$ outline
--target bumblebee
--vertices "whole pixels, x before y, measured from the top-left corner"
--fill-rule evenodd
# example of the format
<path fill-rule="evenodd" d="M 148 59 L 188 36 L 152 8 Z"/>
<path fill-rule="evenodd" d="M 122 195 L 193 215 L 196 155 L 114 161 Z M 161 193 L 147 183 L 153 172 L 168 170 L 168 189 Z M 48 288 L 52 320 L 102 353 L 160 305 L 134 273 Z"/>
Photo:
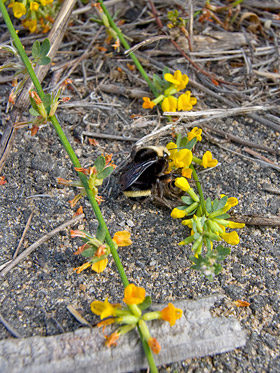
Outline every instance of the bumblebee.
<path fill-rule="evenodd" d="M 168 207 L 171 207 L 169 202 L 164 197 L 171 197 L 172 191 L 171 193 L 172 175 L 168 171 L 168 161 L 169 151 L 163 146 L 148 146 L 146 147 L 137 148 L 131 152 L 131 158 L 127 165 L 122 169 L 120 177 L 120 182 L 122 190 L 125 196 L 132 198 L 147 197 L 152 196 L 152 199 L 157 202 Z"/>

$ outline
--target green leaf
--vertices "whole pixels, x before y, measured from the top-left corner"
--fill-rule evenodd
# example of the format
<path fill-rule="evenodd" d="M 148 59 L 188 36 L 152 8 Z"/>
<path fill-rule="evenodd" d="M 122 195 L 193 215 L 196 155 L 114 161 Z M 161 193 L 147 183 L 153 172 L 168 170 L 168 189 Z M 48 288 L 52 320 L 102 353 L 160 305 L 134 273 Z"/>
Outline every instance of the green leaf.
<path fill-rule="evenodd" d="M 37 117 L 41 115 L 32 107 L 29 109 L 29 113 L 33 116 Z"/>
<path fill-rule="evenodd" d="M 231 216 L 229 214 L 225 213 L 223 214 L 222 214 L 218 216 L 215 217 L 215 219 L 227 219 Z"/>
<path fill-rule="evenodd" d="M 225 196 L 223 198 L 218 201 L 218 204 L 216 209 L 215 210 L 221 209 L 222 208 L 226 205 L 228 198 L 229 197 Z"/>
<path fill-rule="evenodd" d="M 32 48 L 32 55 L 34 59 L 36 59 L 40 57 L 40 42 L 37 40 L 33 43 Z"/>
<path fill-rule="evenodd" d="M 95 161 L 94 166 L 96 167 L 97 173 L 100 173 L 104 168 L 106 164 L 105 159 L 106 158 L 102 155 L 100 155 Z"/>
<path fill-rule="evenodd" d="M 143 311 L 150 307 L 150 306 L 152 303 L 151 297 L 150 296 L 146 296 L 143 302 L 137 306 L 139 307 L 141 311 Z"/>
<path fill-rule="evenodd" d="M 187 148 L 188 140 L 188 138 L 184 136 L 181 140 L 180 144 L 180 148 Z"/>
<path fill-rule="evenodd" d="M 103 243 L 105 239 L 106 234 L 106 230 L 99 224 L 96 231 L 96 237 L 99 241 Z"/>
<path fill-rule="evenodd" d="M 91 247 L 87 249 L 82 252 L 81 255 L 84 257 L 92 257 L 95 253 L 96 249 L 92 247 Z"/>
<path fill-rule="evenodd" d="M 104 169 L 104 170 L 97 174 L 97 179 L 105 179 L 107 177 L 113 172 L 114 168 L 111 166 L 109 166 Z"/>
<path fill-rule="evenodd" d="M 206 201 L 206 209 L 208 213 L 211 213 L 212 211 L 212 206 L 211 199 L 208 197 Z"/>
<path fill-rule="evenodd" d="M 50 107 L 51 105 L 51 103 L 52 99 L 51 94 L 46 94 L 43 99 L 43 101 L 42 99 L 44 105 L 46 109 Z"/>
<path fill-rule="evenodd" d="M 42 43 L 40 47 L 40 57 L 45 57 L 49 53 L 50 47 L 50 43 L 49 39 L 45 39 Z"/>
<path fill-rule="evenodd" d="M 162 76 L 164 80 L 164 75 L 168 73 L 170 73 L 170 71 L 168 67 L 166 66 L 165 65 L 162 72 Z"/>
<path fill-rule="evenodd" d="M 47 56 L 40 58 L 37 63 L 39 65 L 48 65 L 51 61 L 51 59 Z"/>
<path fill-rule="evenodd" d="M 193 199 L 189 196 L 182 196 L 181 199 L 183 202 L 183 203 L 187 205 L 191 205 L 193 203 Z"/>
<path fill-rule="evenodd" d="M 153 74 L 153 84 L 157 91 L 161 92 L 162 90 L 163 85 L 163 81 L 161 79 L 157 74 Z"/>
<path fill-rule="evenodd" d="M 196 143 L 197 141 L 196 137 L 195 137 L 185 145 L 184 148 L 191 150 Z"/>
<path fill-rule="evenodd" d="M 213 201 L 212 208 L 212 210 L 213 212 L 217 210 L 217 208 L 219 201 L 220 200 L 216 199 Z"/>
<path fill-rule="evenodd" d="M 179 148 L 181 143 L 181 140 L 182 136 L 180 132 L 179 134 L 177 134 L 176 140 L 176 144 L 177 148 Z"/>

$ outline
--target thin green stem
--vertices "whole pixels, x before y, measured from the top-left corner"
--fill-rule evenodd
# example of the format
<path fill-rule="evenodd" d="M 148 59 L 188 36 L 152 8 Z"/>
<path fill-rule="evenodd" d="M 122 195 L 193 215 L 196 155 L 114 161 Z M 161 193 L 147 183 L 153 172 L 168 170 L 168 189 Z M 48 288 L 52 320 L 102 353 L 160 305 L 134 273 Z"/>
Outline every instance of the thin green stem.
<path fill-rule="evenodd" d="M 154 359 L 152 352 L 149 345 L 148 344 L 144 339 L 142 336 L 142 334 L 139 326 L 137 323 L 137 328 L 141 338 L 141 340 L 146 357 L 147 358 L 151 373 L 156 373 L 158 372 Z"/>
<path fill-rule="evenodd" d="M 107 9 L 102 0 L 98 0 L 103 11 L 107 17 L 112 28 L 117 34 L 120 41 L 124 47 L 129 51 L 130 47 L 121 31 L 116 25 Z M 149 87 L 153 93 L 156 98 L 158 94 L 158 93 L 149 77 L 139 61 L 133 52 L 132 51 L 129 55 L 135 64 L 141 74 L 146 81 Z"/>
<path fill-rule="evenodd" d="M 78 173 L 80 179 L 83 184 L 97 219 L 101 227 L 105 230 L 106 234 L 106 241 L 110 248 L 114 260 L 123 283 L 125 288 L 129 283 L 124 270 L 108 229 L 95 198 L 93 192 L 89 189 L 87 177 L 82 173 Z M 16 33 L 7 11 L 5 6 L 2 0 L 0 0 L 0 9 L 9 31 L 13 39 L 14 44 L 17 49 L 19 54 L 38 93 L 41 99 L 43 99 L 45 95 L 43 91 L 42 87 L 35 73 L 23 47 Z M 69 156 L 75 168 L 79 168 L 81 167 L 80 163 L 76 155 L 55 116 L 52 116 L 50 119 L 59 137 L 61 142 Z"/>
<path fill-rule="evenodd" d="M 205 201 L 203 194 L 203 193 L 199 179 L 197 174 L 193 165 L 192 164 L 189 166 L 192 170 L 192 174 L 194 179 L 196 183 L 196 185 L 200 198 L 200 202 L 203 214 L 207 216 L 207 213 Z"/>

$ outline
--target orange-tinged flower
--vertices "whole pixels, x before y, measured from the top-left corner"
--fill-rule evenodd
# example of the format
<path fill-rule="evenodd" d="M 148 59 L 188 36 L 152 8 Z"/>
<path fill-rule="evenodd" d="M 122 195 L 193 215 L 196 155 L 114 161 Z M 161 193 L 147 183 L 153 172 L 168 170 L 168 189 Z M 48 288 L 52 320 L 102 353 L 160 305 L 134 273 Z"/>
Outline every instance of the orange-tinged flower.
<path fill-rule="evenodd" d="M 74 268 L 73 270 L 76 271 L 77 274 L 79 274 L 84 270 L 91 266 L 91 263 L 87 262 L 82 265 L 82 266 Z"/>
<path fill-rule="evenodd" d="M 162 319 L 169 322 L 171 327 L 172 326 L 175 325 L 176 320 L 181 318 L 183 314 L 183 311 L 180 309 L 175 307 L 172 303 L 168 303 L 168 306 L 161 311 L 161 319 Z"/>
<path fill-rule="evenodd" d="M 178 71 L 175 71 L 174 75 L 173 75 L 169 73 L 165 74 L 164 77 L 165 80 L 171 83 L 175 86 L 176 90 L 179 91 L 185 88 L 188 83 L 189 79 L 187 75 L 186 74 L 182 74 L 180 70 L 176 70 Z"/>
<path fill-rule="evenodd" d="M 192 110 L 194 104 L 195 105 L 197 103 L 197 99 L 195 97 L 191 97 L 191 93 L 190 91 L 186 91 L 185 93 L 179 96 L 178 101 L 178 111 L 185 110 L 183 111 L 187 111 Z"/>
<path fill-rule="evenodd" d="M 152 337 L 148 340 L 148 344 L 154 354 L 159 354 L 159 353 L 161 349 L 161 347 L 159 343 L 156 338 L 152 338 Z"/>
<path fill-rule="evenodd" d="M 218 163 L 218 161 L 217 160 L 212 158 L 212 153 L 210 151 L 206 151 L 206 152 L 203 156 L 202 161 L 202 165 L 204 168 L 215 167 Z"/>
<path fill-rule="evenodd" d="M 39 3 L 35 2 L 36 1 L 31 1 L 30 4 L 30 10 L 33 11 L 37 11 L 39 7 Z"/>
<path fill-rule="evenodd" d="M 116 346 L 117 344 L 117 340 L 119 339 L 120 335 L 120 333 L 116 332 L 113 333 L 109 336 L 105 336 L 106 340 L 105 344 L 107 347 Z"/>
<path fill-rule="evenodd" d="M 37 20 L 35 19 L 32 20 L 31 19 L 28 25 L 28 28 L 31 33 L 35 33 L 37 29 Z"/>
<path fill-rule="evenodd" d="M 0 176 L 0 185 L 4 185 L 8 182 L 5 180 L 5 176 Z"/>
<path fill-rule="evenodd" d="M 172 96 L 168 96 L 167 98 L 166 96 L 162 102 L 161 106 L 163 111 L 166 112 L 176 112 L 177 106 L 177 100 L 176 98 Z"/>
<path fill-rule="evenodd" d="M 187 134 L 188 140 L 189 141 L 191 141 L 195 136 L 197 140 L 197 141 L 201 141 L 202 139 L 202 135 L 201 137 L 202 131 L 202 129 L 197 128 L 199 127 L 195 127 Z"/>
<path fill-rule="evenodd" d="M 151 101 L 149 97 L 143 97 L 143 101 L 144 101 L 142 105 L 143 108 L 146 109 L 152 109 L 155 105 L 156 104 L 152 101 Z"/>
<path fill-rule="evenodd" d="M 191 178 L 192 176 L 192 169 L 191 169 L 187 167 L 186 167 L 182 169 L 182 176 L 186 178 Z"/>
<path fill-rule="evenodd" d="M 105 328 L 103 330 L 104 332 L 104 330 L 107 325 L 111 325 L 111 324 L 115 323 L 115 318 L 107 318 L 107 319 L 100 321 L 97 325 L 97 327 L 101 327 Z"/>
<path fill-rule="evenodd" d="M 179 208 L 174 208 L 171 213 L 171 217 L 175 219 L 178 218 L 183 218 L 186 214 L 187 213 L 183 210 L 177 209 Z"/>
<path fill-rule="evenodd" d="M 96 272 L 99 273 L 103 272 L 105 269 L 108 263 L 108 258 L 104 258 L 106 259 L 103 259 L 97 262 L 93 263 L 91 269 Z"/>
<path fill-rule="evenodd" d="M 185 180 L 187 179 L 183 177 L 179 177 L 175 179 L 175 186 L 176 186 L 180 189 L 186 192 L 190 189 L 190 186 L 187 180 Z"/>
<path fill-rule="evenodd" d="M 103 319 L 111 316 L 115 316 L 116 313 L 116 309 L 120 307 L 119 306 L 118 304 L 116 305 L 111 304 L 108 302 L 108 298 L 106 298 L 104 302 L 100 301 L 93 301 L 91 304 L 91 310 L 94 314 L 99 315 L 102 321 Z"/>
<path fill-rule="evenodd" d="M 237 245 L 239 242 L 239 237 L 236 231 L 231 231 L 233 232 L 219 234 L 222 239 L 229 244 L 233 245 Z"/>
<path fill-rule="evenodd" d="M 136 305 L 140 304 L 144 301 L 146 292 L 144 288 L 140 287 L 137 287 L 137 286 L 133 284 L 130 284 L 125 288 L 123 302 L 127 304 L 127 305 L 131 305 L 136 304 Z"/>
<path fill-rule="evenodd" d="M 131 235 L 130 232 L 126 231 L 120 231 L 116 232 L 113 238 L 113 241 L 119 246 L 127 246 L 132 244 L 132 242 L 130 238 Z"/>
<path fill-rule="evenodd" d="M 70 234 L 71 238 L 78 237 L 86 238 L 86 236 L 87 236 L 85 232 L 80 230 L 70 230 Z"/>
<path fill-rule="evenodd" d="M 24 15 L 26 14 L 26 8 L 24 4 L 20 2 L 12 2 L 12 3 L 8 5 L 8 7 L 13 9 L 13 13 L 15 17 L 16 18 L 20 18 Z"/>

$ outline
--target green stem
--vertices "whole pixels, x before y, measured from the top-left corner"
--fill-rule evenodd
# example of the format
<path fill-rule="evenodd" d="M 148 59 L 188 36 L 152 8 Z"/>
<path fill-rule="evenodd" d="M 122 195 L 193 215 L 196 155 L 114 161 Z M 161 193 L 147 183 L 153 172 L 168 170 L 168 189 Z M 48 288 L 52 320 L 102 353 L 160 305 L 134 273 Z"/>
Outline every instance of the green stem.
<path fill-rule="evenodd" d="M 194 179 L 196 183 L 196 185 L 200 198 L 200 202 L 203 214 L 206 216 L 207 216 L 207 213 L 205 201 L 203 194 L 203 193 L 199 179 L 197 174 L 193 165 L 192 164 L 189 166 L 192 170 L 192 174 Z"/>
<path fill-rule="evenodd" d="M 110 247 L 113 258 L 115 262 L 122 281 L 125 288 L 129 283 L 119 257 L 116 249 L 106 224 L 99 208 L 98 204 L 95 199 L 93 192 L 89 188 L 88 181 L 85 175 L 81 173 L 78 173 L 81 181 L 85 189 L 97 219 L 101 227 L 105 230 L 106 234 L 105 238 L 107 243 Z M 16 33 L 7 11 L 5 6 L 2 0 L 0 0 L 0 9 L 2 13 L 4 19 L 9 31 L 13 39 L 13 41 L 24 64 L 40 98 L 43 99 L 45 95 L 43 91 L 42 87 L 36 75 L 21 43 Z M 59 137 L 61 142 L 69 156 L 75 168 L 79 168 L 81 167 L 80 163 L 76 155 L 62 129 L 54 115 L 50 119 Z"/>
<path fill-rule="evenodd" d="M 103 11 L 107 17 L 112 28 L 117 34 L 123 46 L 129 51 L 130 47 L 123 35 L 121 31 L 116 25 L 109 13 L 107 9 L 102 0 L 97 0 L 100 5 Z M 135 64 L 141 74 L 146 81 L 149 87 L 153 93 L 155 97 L 158 97 L 158 93 L 149 77 L 148 76 L 141 64 L 133 52 L 132 51 L 129 55 Z"/>
<path fill-rule="evenodd" d="M 147 358 L 150 370 L 151 373 L 156 373 L 158 372 L 153 356 L 152 352 L 148 344 L 144 339 L 141 332 L 139 325 L 137 325 L 137 328 L 140 335 L 143 347 L 146 357 Z"/>

